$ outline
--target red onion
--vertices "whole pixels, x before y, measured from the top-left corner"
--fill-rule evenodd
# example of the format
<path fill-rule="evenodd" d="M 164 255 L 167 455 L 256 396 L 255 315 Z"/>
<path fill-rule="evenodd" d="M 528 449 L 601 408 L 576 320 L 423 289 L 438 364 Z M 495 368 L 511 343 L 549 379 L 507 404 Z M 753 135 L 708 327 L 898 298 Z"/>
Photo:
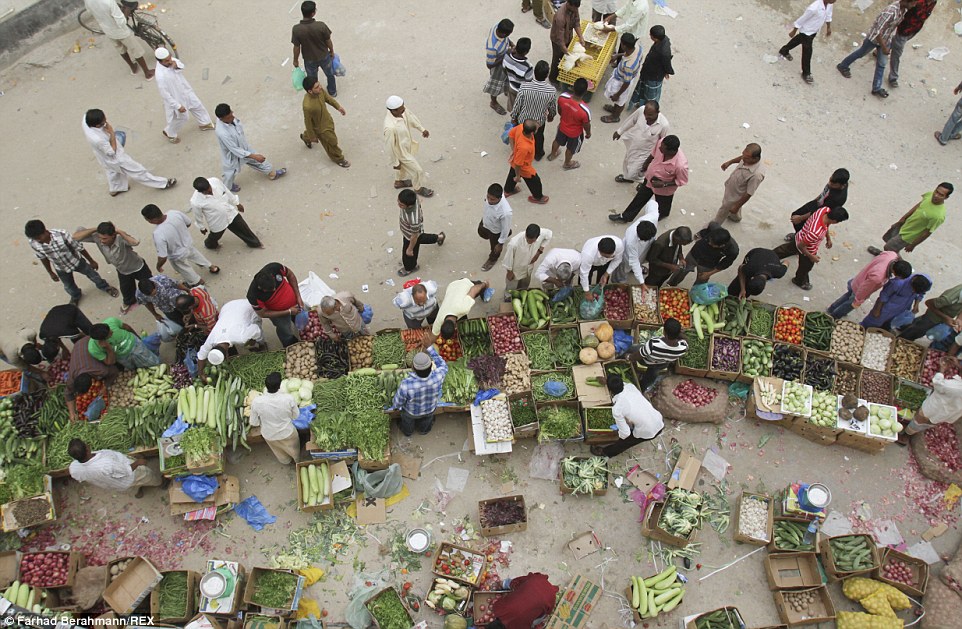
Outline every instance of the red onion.
<path fill-rule="evenodd" d="M 496 354 L 500 355 L 519 352 L 524 352 L 524 347 L 521 340 L 517 317 L 513 314 L 504 314 L 489 317 L 488 321 L 489 333 L 492 340 L 492 345 Z"/>
<path fill-rule="evenodd" d="M 717 395 L 717 390 L 700 385 L 691 379 L 687 379 L 675 387 L 672 393 L 676 398 L 697 408 L 705 406 L 713 402 Z"/>
<path fill-rule="evenodd" d="M 42 553 L 30 553 L 22 556 L 20 569 L 22 582 L 34 587 L 51 587 L 64 585 L 69 571 L 69 553 Z"/>
<path fill-rule="evenodd" d="M 962 457 L 960 453 L 958 439 L 953 424 L 949 423 L 941 423 L 923 433 L 924 442 L 928 450 L 934 455 L 945 465 L 949 472 L 955 472 L 962 468 Z"/>
<path fill-rule="evenodd" d="M 951 364 L 947 364 L 944 370 L 941 366 L 942 358 L 947 355 L 943 352 L 933 349 L 929 349 L 926 353 L 921 370 L 919 382 L 924 386 L 931 387 L 933 377 L 937 373 L 941 371 L 946 378 L 950 378 L 959 373 L 957 368 Z"/>
<path fill-rule="evenodd" d="M 632 319 L 629 293 L 625 288 L 616 286 L 608 286 L 604 292 L 604 304 L 603 309 L 604 317 L 609 320 L 623 321 Z"/>

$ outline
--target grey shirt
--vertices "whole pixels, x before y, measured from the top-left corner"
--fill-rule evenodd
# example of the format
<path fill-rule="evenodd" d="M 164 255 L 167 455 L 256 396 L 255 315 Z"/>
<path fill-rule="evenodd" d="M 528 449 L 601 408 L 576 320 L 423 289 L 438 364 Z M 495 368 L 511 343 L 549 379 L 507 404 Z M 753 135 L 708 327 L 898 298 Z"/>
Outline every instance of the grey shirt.
<path fill-rule="evenodd" d="M 239 166 L 243 160 L 253 153 L 245 135 L 244 130 L 239 120 L 235 119 L 231 124 L 227 124 L 220 120 L 216 121 L 215 134 L 218 139 L 221 155 L 222 165 L 226 170 Z"/>
<path fill-rule="evenodd" d="M 135 252 L 133 248 L 125 239 L 118 234 L 112 245 L 103 245 L 96 233 L 85 238 L 80 241 L 94 244 L 100 251 L 108 263 L 116 268 L 119 274 L 130 275 L 136 273 L 144 266 L 145 262 L 143 258 Z"/>

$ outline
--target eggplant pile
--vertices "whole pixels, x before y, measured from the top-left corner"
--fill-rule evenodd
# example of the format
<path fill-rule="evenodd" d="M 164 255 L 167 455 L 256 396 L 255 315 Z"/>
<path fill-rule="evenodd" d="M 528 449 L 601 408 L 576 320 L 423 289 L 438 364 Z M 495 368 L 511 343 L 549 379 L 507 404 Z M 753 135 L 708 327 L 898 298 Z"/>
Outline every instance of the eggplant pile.
<path fill-rule="evenodd" d="M 776 345 L 774 350 L 772 368 L 772 376 L 786 380 L 795 381 L 800 380 L 804 365 L 804 360 L 802 351 L 798 348 L 787 345 Z"/>
<path fill-rule="evenodd" d="M 818 390 L 832 390 L 836 374 L 836 364 L 833 359 L 825 357 L 820 357 L 813 355 L 809 355 L 805 368 L 805 372 L 804 383 L 809 385 Z"/>

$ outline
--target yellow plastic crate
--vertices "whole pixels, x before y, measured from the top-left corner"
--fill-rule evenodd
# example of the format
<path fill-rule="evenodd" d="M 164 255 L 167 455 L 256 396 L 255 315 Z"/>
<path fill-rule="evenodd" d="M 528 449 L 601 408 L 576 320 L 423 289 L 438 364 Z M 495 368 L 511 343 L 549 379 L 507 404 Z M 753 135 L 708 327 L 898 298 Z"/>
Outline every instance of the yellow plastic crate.
<path fill-rule="evenodd" d="M 615 50 L 618 39 L 617 33 L 609 32 L 603 48 L 586 41 L 586 53 L 593 57 L 592 61 L 582 61 L 576 64 L 569 72 L 560 68 L 560 61 L 558 78 L 561 83 L 571 85 L 579 78 L 586 78 L 589 82 L 589 91 L 594 92 L 601 83 Z M 580 41 L 574 36 L 568 47 L 570 53 L 575 44 Z M 581 27 L 583 31 L 591 22 L 587 20 L 582 20 Z"/>

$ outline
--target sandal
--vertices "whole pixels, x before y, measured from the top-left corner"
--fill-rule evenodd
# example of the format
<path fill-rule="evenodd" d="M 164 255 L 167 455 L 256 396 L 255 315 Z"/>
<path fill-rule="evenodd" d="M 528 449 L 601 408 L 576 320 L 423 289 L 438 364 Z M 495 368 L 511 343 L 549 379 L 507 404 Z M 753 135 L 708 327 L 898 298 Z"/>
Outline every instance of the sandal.
<path fill-rule="evenodd" d="M 437 241 L 438 246 L 443 246 L 444 243 L 446 239 L 446 235 L 443 231 L 438 234 L 438 243 Z"/>
<path fill-rule="evenodd" d="M 275 171 L 274 177 L 269 177 L 270 181 L 274 181 L 282 177 L 287 173 L 287 169 L 285 168 L 280 168 Z"/>
<path fill-rule="evenodd" d="M 877 96 L 881 98 L 886 98 L 890 95 L 889 94 L 884 88 L 880 88 L 879 90 L 875 91 L 872 92 L 872 94 Z"/>
<path fill-rule="evenodd" d="M 547 160 L 550 161 L 554 161 L 556 158 L 557 160 L 558 155 L 557 153 L 551 153 L 547 156 Z"/>
<path fill-rule="evenodd" d="M 836 66 L 837 70 L 841 73 L 843 77 L 847 78 L 851 78 L 851 74 L 850 69 L 841 67 L 842 66 Z"/>
<path fill-rule="evenodd" d="M 413 186 L 411 180 L 402 180 L 394 182 L 394 188 L 396 189 L 409 188 Z"/>
<path fill-rule="evenodd" d="M 602 447 L 600 446 L 591 446 L 590 449 L 591 454 L 595 456 L 604 456 L 604 451 Z"/>
<path fill-rule="evenodd" d="M 943 146 L 946 144 L 941 141 L 941 132 L 937 131 L 935 132 L 934 133 L 934 137 L 939 144 Z M 951 139 L 955 139 L 954 137 Z"/>
<path fill-rule="evenodd" d="M 344 159 L 340 160 L 342 161 L 337 162 L 337 165 L 343 168 L 349 168 L 351 164 L 348 160 Z"/>
<path fill-rule="evenodd" d="M 180 138 L 176 137 L 172 137 L 167 134 L 166 131 L 162 131 L 162 133 L 169 143 L 176 144 L 181 142 Z"/>
<path fill-rule="evenodd" d="M 615 177 L 615 181 L 619 183 L 633 183 L 633 181 L 625 178 L 623 175 L 620 174 Z"/>
<path fill-rule="evenodd" d="M 612 104 L 606 104 L 602 106 L 605 112 L 606 111 L 610 113 L 614 113 L 614 105 Z"/>
<path fill-rule="evenodd" d="M 539 18 L 541 19 L 536 20 L 536 22 L 546 29 L 550 29 L 551 28 L 551 24 L 548 20 L 544 18 Z"/>
<path fill-rule="evenodd" d="M 504 194 L 503 192 L 505 198 L 508 198 L 515 195 L 519 192 L 517 188 L 515 190 L 508 192 L 510 191 L 504 191 Z"/>
<path fill-rule="evenodd" d="M 795 278 L 792 278 L 791 282 L 803 290 L 807 291 L 812 289 L 812 287 L 811 283 L 807 283 L 801 284 L 796 281 Z"/>
<path fill-rule="evenodd" d="M 529 194 L 528 201 L 535 204 L 540 204 L 542 205 L 548 203 L 549 197 L 545 195 L 539 199 L 535 199 L 535 198 Z"/>
<path fill-rule="evenodd" d="M 215 275 L 220 273 L 221 269 L 217 266 L 213 265 L 209 267 L 209 271 L 210 273 Z"/>
<path fill-rule="evenodd" d="M 602 116 L 600 120 L 604 123 L 616 123 L 620 122 L 620 116 L 616 115 L 612 115 L 608 116 Z"/>
<path fill-rule="evenodd" d="M 173 187 L 177 184 L 177 179 L 175 178 L 168 178 L 164 189 L 168 189 Z"/>
<path fill-rule="evenodd" d="M 419 265 L 416 265 L 411 271 L 407 270 L 403 267 L 397 271 L 397 275 L 401 277 L 405 277 L 419 270 Z"/>
<path fill-rule="evenodd" d="M 232 184 L 231 189 L 230 187 L 231 192 L 236 193 L 240 191 L 242 187 L 236 184 Z"/>
<path fill-rule="evenodd" d="M 135 304 L 132 304 L 128 305 L 122 305 L 120 309 L 120 314 L 122 315 L 126 315 L 132 309 Z"/>
<path fill-rule="evenodd" d="M 568 164 L 564 164 L 563 167 L 564 170 L 573 170 L 581 167 L 580 162 L 576 161 L 573 161 Z"/>
<path fill-rule="evenodd" d="M 785 52 L 783 53 L 779 52 L 780 56 L 784 58 L 788 61 L 793 61 L 793 57 L 790 52 Z"/>
<path fill-rule="evenodd" d="M 121 190 L 123 191 L 111 191 L 107 193 L 112 197 L 115 197 L 127 191 L 125 190 Z"/>
<path fill-rule="evenodd" d="M 481 269 L 484 273 L 485 272 L 489 271 L 495 265 L 496 261 L 497 260 L 493 260 L 489 259 L 482 265 Z"/>
<path fill-rule="evenodd" d="M 105 291 L 113 298 L 114 298 L 118 297 L 120 293 L 119 292 L 117 288 L 111 286 Z"/>
<path fill-rule="evenodd" d="M 495 102 L 490 102 L 490 106 L 494 111 L 500 115 L 506 115 L 507 113 L 506 109 L 499 103 Z"/>
<path fill-rule="evenodd" d="M 432 197 L 434 195 L 434 191 L 423 186 L 416 191 L 417 194 L 426 198 Z"/>
<path fill-rule="evenodd" d="M 802 77 L 805 82 L 809 84 L 813 84 L 814 83 L 814 79 L 812 75 L 810 74 L 803 74 Z"/>
<path fill-rule="evenodd" d="M 306 138 L 304 134 L 302 132 L 299 137 L 304 143 L 308 149 L 312 149 L 312 142 Z"/>

